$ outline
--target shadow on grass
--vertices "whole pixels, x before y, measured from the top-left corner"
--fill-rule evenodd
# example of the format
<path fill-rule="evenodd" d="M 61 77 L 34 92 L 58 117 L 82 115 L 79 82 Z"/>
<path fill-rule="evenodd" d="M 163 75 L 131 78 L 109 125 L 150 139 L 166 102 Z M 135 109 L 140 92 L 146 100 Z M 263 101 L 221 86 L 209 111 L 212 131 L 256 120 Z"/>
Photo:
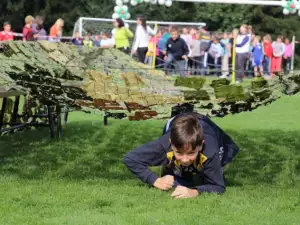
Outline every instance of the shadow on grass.
<path fill-rule="evenodd" d="M 148 141 L 153 140 L 161 134 L 163 123 L 133 122 L 122 121 L 110 126 L 104 127 L 101 122 L 90 122 L 70 123 L 64 129 L 63 139 L 59 141 L 54 141 L 50 140 L 47 130 L 30 131 L 26 133 L 16 134 L 12 136 L 0 138 L 0 161 L 1 165 L 0 170 L 1 174 L 15 175 L 21 178 L 34 179 L 53 177 L 68 179 L 94 179 L 101 178 L 119 180 L 124 180 L 135 179 L 122 163 L 122 159 L 125 153 L 138 146 Z M 274 184 L 293 185 L 300 181 L 300 140 L 298 132 L 284 132 L 277 130 L 267 130 L 263 131 L 243 130 L 238 131 L 232 130 L 228 132 L 241 147 L 241 151 L 232 164 L 230 164 L 226 170 L 226 175 L 228 186 L 234 186 L 246 184 Z"/>

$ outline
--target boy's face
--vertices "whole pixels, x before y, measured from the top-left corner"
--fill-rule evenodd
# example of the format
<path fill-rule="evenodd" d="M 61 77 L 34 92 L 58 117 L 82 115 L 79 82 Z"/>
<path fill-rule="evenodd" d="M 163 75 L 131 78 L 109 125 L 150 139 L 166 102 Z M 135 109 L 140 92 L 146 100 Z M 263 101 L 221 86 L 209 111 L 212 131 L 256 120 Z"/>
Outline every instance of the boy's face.
<path fill-rule="evenodd" d="M 187 28 L 183 28 L 183 34 L 188 34 L 188 29 Z"/>
<path fill-rule="evenodd" d="M 85 40 L 89 40 L 91 38 L 89 36 L 85 36 Z"/>
<path fill-rule="evenodd" d="M 190 166 L 196 159 L 198 155 L 202 150 L 203 143 L 202 145 L 198 147 L 195 149 L 190 148 L 188 149 L 182 149 L 184 150 L 177 149 L 174 147 L 172 147 L 174 154 L 174 155 L 176 159 L 180 164 L 180 165 L 185 166 Z"/>
<path fill-rule="evenodd" d="M 291 42 L 287 39 L 285 39 L 285 44 L 289 44 Z"/>
<path fill-rule="evenodd" d="M 282 39 L 281 38 L 277 38 L 277 42 L 282 42 Z"/>
<path fill-rule="evenodd" d="M 8 32 L 11 31 L 11 26 L 12 25 L 8 24 L 4 26 L 4 30 Z"/>
<path fill-rule="evenodd" d="M 178 32 L 179 31 L 172 31 L 171 34 L 172 39 L 175 40 L 177 39 L 179 35 Z"/>

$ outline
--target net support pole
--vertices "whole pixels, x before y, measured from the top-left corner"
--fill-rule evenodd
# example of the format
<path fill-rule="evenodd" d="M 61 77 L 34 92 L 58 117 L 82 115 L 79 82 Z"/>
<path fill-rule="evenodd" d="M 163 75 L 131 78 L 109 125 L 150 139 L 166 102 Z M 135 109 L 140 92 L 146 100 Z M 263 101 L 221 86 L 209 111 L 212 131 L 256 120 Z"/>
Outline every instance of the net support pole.
<path fill-rule="evenodd" d="M 212 3 L 227 4 L 231 4 L 250 5 L 255 5 L 272 6 L 282 6 L 286 4 L 288 2 L 279 0 L 275 1 L 261 0 L 224 0 L 175 0 L 173 1 L 180 2 L 184 2 L 203 3 Z"/>
<path fill-rule="evenodd" d="M 232 52 L 232 83 L 235 83 L 236 81 L 236 36 L 235 36 L 233 41 Z"/>
<path fill-rule="evenodd" d="M 79 32 L 81 37 L 82 37 L 83 29 L 83 21 L 82 20 L 84 19 L 80 18 L 79 19 Z"/>
<path fill-rule="evenodd" d="M 291 64 L 291 68 L 290 68 L 293 73 L 294 67 L 295 53 L 295 36 L 293 36 L 292 39 L 292 51 Z"/>

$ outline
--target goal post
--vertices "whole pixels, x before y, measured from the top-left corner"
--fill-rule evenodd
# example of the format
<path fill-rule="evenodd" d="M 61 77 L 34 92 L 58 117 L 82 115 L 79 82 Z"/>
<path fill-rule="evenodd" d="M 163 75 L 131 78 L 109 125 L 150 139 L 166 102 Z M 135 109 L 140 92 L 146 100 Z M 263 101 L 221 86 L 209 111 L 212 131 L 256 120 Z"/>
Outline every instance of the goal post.
<path fill-rule="evenodd" d="M 73 32 L 73 37 L 78 31 L 82 37 L 83 36 L 87 33 L 93 34 L 99 34 L 104 30 L 113 30 L 113 23 L 114 19 L 104 18 L 97 18 L 81 17 L 76 21 Z M 206 26 L 206 23 L 200 22 L 185 22 L 153 21 L 147 21 L 147 24 L 151 25 L 154 27 L 157 23 L 157 26 L 168 26 L 172 25 L 182 27 L 201 27 Z M 136 24 L 136 20 L 124 20 L 125 23 L 127 23 L 132 31 L 135 31 Z"/>

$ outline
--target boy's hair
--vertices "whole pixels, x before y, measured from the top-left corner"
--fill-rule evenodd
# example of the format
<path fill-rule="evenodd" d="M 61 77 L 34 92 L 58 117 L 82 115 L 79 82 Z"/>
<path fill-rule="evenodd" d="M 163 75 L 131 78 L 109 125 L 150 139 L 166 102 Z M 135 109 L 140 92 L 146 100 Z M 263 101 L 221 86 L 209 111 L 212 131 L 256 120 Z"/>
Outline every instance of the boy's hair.
<path fill-rule="evenodd" d="M 34 18 L 30 15 L 28 16 L 26 16 L 25 19 L 25 24 L 28 24 L 34 21 Z"/>
<path fill-rule="evenodd" d="M 107 37 L 110 38 L 110 33 L 106 31 L 102 33 L 102 35 Z"/>
<path fill-rule="evenodd" d="M 6 27 L 4 26 L 11 25 L 11 23 L 7 21 L 5 22 L 4 22 L 3 26 Z"/>
<path fill-rule="evenodd" d="M 277 38 L 278 39 L 279 39 L 283 40 L 283 36 L 282 35 L 278 35 Z"/>
<path fill-rule="evenodd" d="M 198 117 L 194 115 L 183 115 L 185 116 L 180 116 L 175 119 L 172 123 L 172 125 L 170 129 L 170 136 L 171 144 L 178 150 L 186 151 L 190 148 L 194 149 L 202 145 L 203 139 L 203 130 L 200 123 L 199 117 Z"/>
<path fill-rule="evenodd" d="M 255 35 L 255 39 L 257 39 L 260 43 L 261 40 L 261 36 L 257 35 L 256 37 Z"/>
<path fill-rule="evenodd" d="M 179 31 L 178 27 L 174 26 L 171 28 L 171 33 L 174 32 L 180 33 L 179 32 Z"/>

